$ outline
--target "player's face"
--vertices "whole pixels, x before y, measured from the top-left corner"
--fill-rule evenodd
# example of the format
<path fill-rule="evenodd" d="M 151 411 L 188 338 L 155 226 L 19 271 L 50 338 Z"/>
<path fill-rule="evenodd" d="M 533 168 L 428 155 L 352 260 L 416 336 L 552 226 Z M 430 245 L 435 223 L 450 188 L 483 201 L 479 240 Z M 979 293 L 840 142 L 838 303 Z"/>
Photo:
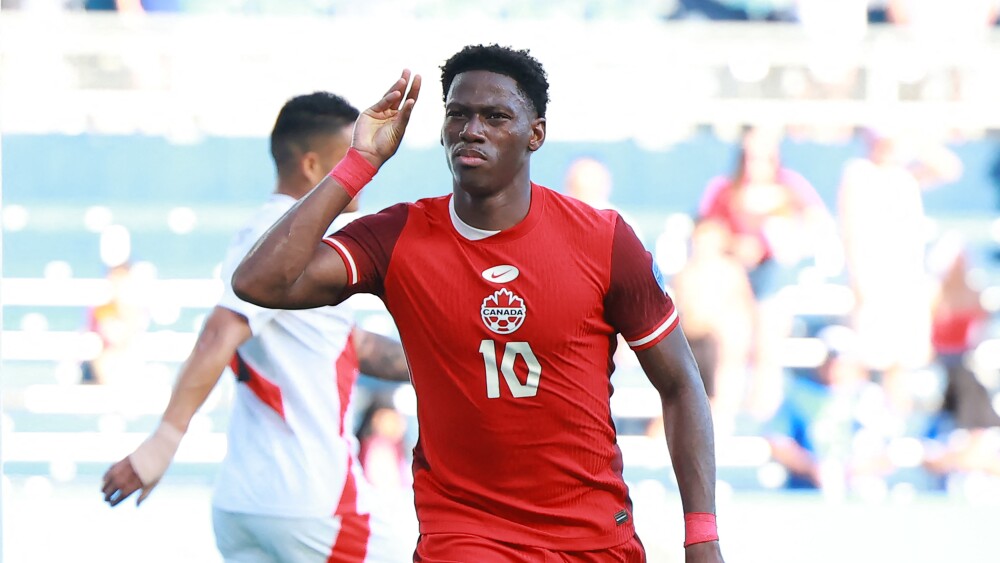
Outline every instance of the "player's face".
<path fill-rule="evenodd" d="M 521 92 L 515 80 L 505 75 L 487 71 L 468 71 L 457 75 L 452 83 L 445 102 L 445 117 L 442 129 L 442 139 L 454 179 L 461 188 L 473 195 L 486 195 L 497 192 L 516 183 L 527 184 L 530 153 L 539 148 L 544 140 L 545 120 L 537 116 L 531 103 Z"/>

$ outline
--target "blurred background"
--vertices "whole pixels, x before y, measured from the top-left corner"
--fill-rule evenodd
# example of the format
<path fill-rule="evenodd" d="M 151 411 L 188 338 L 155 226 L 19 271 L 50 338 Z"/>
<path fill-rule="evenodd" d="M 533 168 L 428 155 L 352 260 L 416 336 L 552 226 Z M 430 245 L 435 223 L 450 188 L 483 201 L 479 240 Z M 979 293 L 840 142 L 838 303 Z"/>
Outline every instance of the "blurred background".
<path fill-rule="evenodd" d="M 653 255 L 702 369 L 717 428 L 719 526 L 727 561 L 997 561 L 1000 553 L 995 527 L 1000 495 L 1000 79 L 997 0 L 497 0 L 487 4 L 452 0 L 110 0 L 102 1 L 2 0 L 0 14 L 0 131 L 2 135 L 2 436 L 3 561 L 220 561 L 212 537 L 209 501 L 215 466 L 222 459 L 233 380 L 228 374 L 202 409 L 162 483 L 139 511 L 130 500 L 114 511 L 102 503 L 100 476 L 155 428 L 179 365 L 220 292 L 219 265 L 229 238 L 275 186 L 267 138 L 279 107 L 292 95 L 330 89 L 363 109 L 379 97 L 404 66 L 424 75 L 426 84 L 402 148 L 362 196 L 362 211 L 450 191 L 450 179 L 437 138 L 442 115 L 438 65 L 465 44 L 494 42 L 532 50 L 549 72 L 551 91 L 547 144 L 533 160 L 533 180 L 596 205 L 621 210 Z M 660 423 L 658 399 L 626 346 L 618 353 L 612 404 L 641 535 L 652 563 L 683 561 L 681 512 Z M 404 464 L 417 434 L 412 389 L 361 378 L 355 420 L 360 437 L 393 445 Z M 401 510 L 411 510 L 406 475 L 395 466 L 365 467 L 375 484 L 398 493 Z M 389 334 L 395 329 L 377 300 L 356 299 L 362 325 Z M 413 541 L 413 528 L 404 528 L 399 541 Z"/>

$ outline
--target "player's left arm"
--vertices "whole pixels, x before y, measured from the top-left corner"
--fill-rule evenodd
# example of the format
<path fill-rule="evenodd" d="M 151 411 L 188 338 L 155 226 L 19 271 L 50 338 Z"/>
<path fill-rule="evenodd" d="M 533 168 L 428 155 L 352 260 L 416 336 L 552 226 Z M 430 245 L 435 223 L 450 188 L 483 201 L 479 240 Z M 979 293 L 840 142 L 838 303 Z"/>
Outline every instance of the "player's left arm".
<path fill-rule="evenodd" d="M 620 332 L 634 351 L 645 373 L 660 394 L 666 439 L 679 488 L 687 526 L 688 515 L 695 520 L 686 530 L 686 562 L 717 563 L 722 561 L 718 540 L 707 520 L 715 520 L 715 469 L 714 432 L 707 394 L 698 367 L 682 329 L 677 323 L 677 313 L 673 301 L 665 294 L 662 278 L 654 267 L 652 257 L 637 238 L 633 230 L 619 217 L 615 217 L 614 233 L 611 243 L 610 281 L 605 300 L 605 315 L 608 322 Z"/>
<path fill-rule="evenodd" d="M 680 326 L 676 326 L 670 333 L 655 345 L 635 352 L 645 373 L 660 395 L 662 406 L 664 430 L 672 464 L 679 488 L 684 513 L 704 513 L 715 514 L 715 487 L 716 473 L 713 424 L 708 399 L 699 370 L 686 338 Z M 718 540 L 690 545 L 685 549 L 687 562 L 721 562 L 722 558 Z"/>
<path fill-rule="evenodd" d="M 359 368 L 362 373 L 380 379 L 399 382 L 409 382 L 410 378 L 407 361 L 401 344 L 396 340 L 355 327 L 353 334 L 353 340 L 359 363 Z"/>

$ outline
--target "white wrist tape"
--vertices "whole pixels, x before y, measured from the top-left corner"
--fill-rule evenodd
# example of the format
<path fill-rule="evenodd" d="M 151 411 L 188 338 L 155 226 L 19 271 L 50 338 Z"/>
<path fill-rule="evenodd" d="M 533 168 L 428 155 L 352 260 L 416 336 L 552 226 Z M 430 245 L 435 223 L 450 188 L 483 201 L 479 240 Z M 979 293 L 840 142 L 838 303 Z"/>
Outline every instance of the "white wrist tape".
<path fill-rule="evenodd" d="M 129 456 L 129 460 L 135 472 L 145 487 L 152 487 L 159 481 L 169 466 L 177 450 L 183 436 L 183 432 L 167 422 L 161 422 L 155 431 Z"/>

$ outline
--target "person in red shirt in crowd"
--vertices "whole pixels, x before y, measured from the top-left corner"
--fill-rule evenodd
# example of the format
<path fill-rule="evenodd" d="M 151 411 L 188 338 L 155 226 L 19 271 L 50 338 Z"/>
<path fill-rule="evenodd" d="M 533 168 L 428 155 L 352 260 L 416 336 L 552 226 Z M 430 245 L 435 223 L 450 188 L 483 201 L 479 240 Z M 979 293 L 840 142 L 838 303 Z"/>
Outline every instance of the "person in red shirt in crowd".
<path fill-rule="evenodd" d="M 703 193 L 698 212 L 701 220 L 714 220 L 726 226 L 731 234 L 727 250 L 746 270 L 754 296 L 759 303 L 755 321 L 751 376 L 745 387 L 747 395 L 743 406 L 752 414 L 760 418 L 768 418 L 781 399 L 781 344 L 791 331 L 792 319 L 788 309 L 775 297 L 784 286 L 797 284 L 799 272 L 816 252 L 839 247 L 833 219 L 816 191 L 804 177 L 783 165 L 781 159 L 779 130 L 765 127 L 747 127 L 743 134 L 738 160 L 731 175 L 713 178 Z"/>
<path fill-rule="evenodd" d="M 414 555 L 414 561 L 645 561 L 644 549 L 635 532 L 631 502 L 622 474 L 623 462 L 610 412 L 610 378 L 617 335 L 621 332 L 661 397 L 666 436 L 685 514 L 687 562 L 722 562 L 715 522 L 715 468 L 712 420 L 704 387 L 672 302 L 656 279 L 651 256 L 616 212 L 599 210 L 530 181 L 530 159 L 545 141 L 548 81 L 542 65 L 526 51 L 480 45 L 463 48 L 441 67 L 445 114 L 440 137 L 453 178 L 453 194 L 395 205 L 326 237 L 323 230 L 398 149 L 420 89 L 421 79 L 405 71 L 382 99 L 363 113 L 355 126 L 352 149 L 334 170 L 265 234 L 235 272 L 232 280 L 238 296 L 264 307 L 301 308 L 337 303 L 360 291 L 380 296 L 395 320 L 409 362 L 417 403 L 418 438 L 413 463 L 415 502 L 421 533 Z"/>

